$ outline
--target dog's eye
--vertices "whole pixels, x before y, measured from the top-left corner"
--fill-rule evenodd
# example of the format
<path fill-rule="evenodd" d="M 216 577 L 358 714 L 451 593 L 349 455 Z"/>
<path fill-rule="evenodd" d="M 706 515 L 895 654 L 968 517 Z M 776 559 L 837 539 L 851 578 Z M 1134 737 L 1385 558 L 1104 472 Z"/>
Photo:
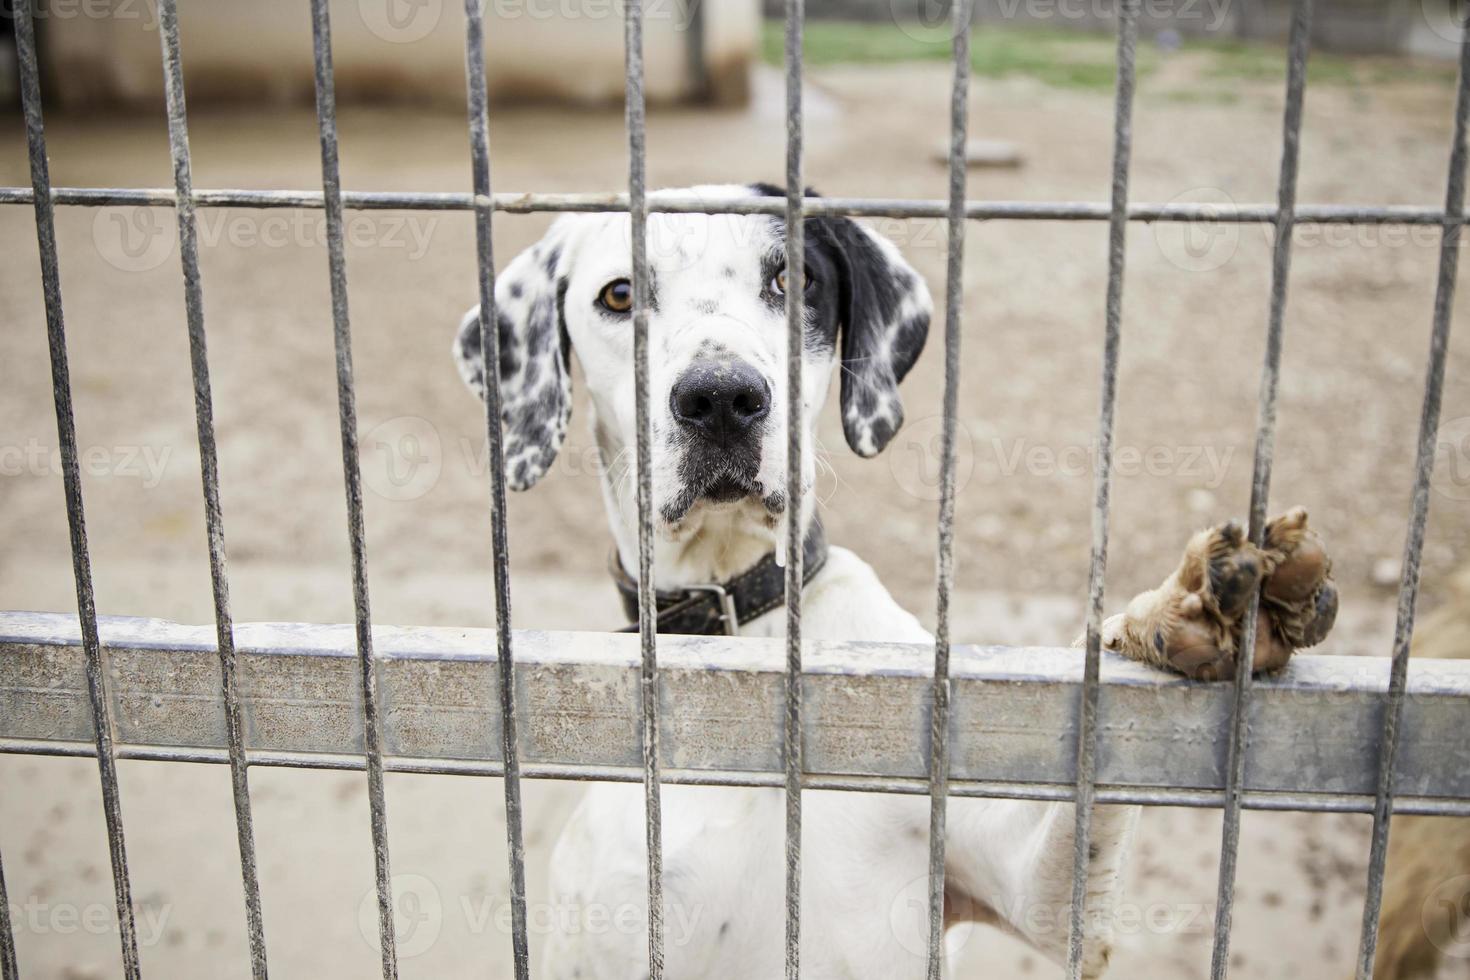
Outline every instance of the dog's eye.
<path fill-rule="evenodd" d="M 787 287 L 787 271 L 783 268 L 771 281 L 770 288 L 777 295 L 785 295 Z M 803 292 L 810 290 L 813 282 L 810 271 L 804 268 L 804 277 Z"/>
<path fill-rule="evenodd" d="M 633 303 L 633 293 L 630 281 L 624 277 L 607 283 L 600 292 L 597 298 L 598 304 L 610 312 L 618 314 L 624 314 L 631 311 Z"/>

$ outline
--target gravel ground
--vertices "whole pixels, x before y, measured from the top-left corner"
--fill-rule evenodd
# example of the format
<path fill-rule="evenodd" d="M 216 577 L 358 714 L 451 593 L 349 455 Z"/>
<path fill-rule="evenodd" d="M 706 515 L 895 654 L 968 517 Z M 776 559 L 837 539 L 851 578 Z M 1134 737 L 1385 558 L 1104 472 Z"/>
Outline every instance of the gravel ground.
<path fill-rule="evenodd" d="M 1066 643 L 1082 622 L 1107 235 L 1102 224 L 972 224 L 967 249 L 959 519 L 959 636 L 976 641 Z M 318 213 L 203 211 L 203 273 L 219 431 L 224 506 L 236 620 L 349 621 L 351 613 L 324 257 Z M 1333 547 L 1345 611 L 1333 651 L 1382 654 L 1402 541 L 1436 266 L 1437 236 L 1390 229 L 1299 231 L 1291 282 L 1272 506 L 1307 505 Z M 373 613 L 383 623 L 491 625 L 488 536 L 478 410 L 455 376 L 446 350 L 458 314 L 474 300 L 473 227 L 464 214 L 353 215 L 348 263 L 363 438 Z M 169 211 L 62 210 L 58 224 L 80 441 L 91 453 L 85 488 L 100 612 L 208 622 L 211 616 L 179 277 Z M 1269 233 L 1255 227 L 1130 229 L 1108 605 L 1162 577 L 1190 530 L 1245 509 L 1269 274 Z M 359 775 L 253 772 L 272 969 L 277 976 L 367 976 L 376 957 L 357 920 L 371 883 L 365 800 Z M 146 914 L 144 964 L 154 976 L 245 975 L 227 777 L 215 769 L 125 763 L 122 776 L 137 894 Z M 0 208 L 0 241 L 16 260 L 0 265 L 1 608 L 73 610 L 31 216 Z M 107 907 L 110 894 L 93 768 L 81 762 L 0 757 L 0 842 L 27 975 L 78 978 L 115 973 L 113 939 L 56 911 Z M 1366 822 L 1360 818 L 1249 814 L 1241 863 L 1235 977 L 1347 977 L 1360 909 Z M 402 776 L 389 778 L 395 871 L 420 876 L 440 911 L 404 976 L 508 975 L 499 789 L 492 781 Z M 1163 63 L 1143 84 L 1135 116 L 1134 200 L 1273 200 L 1282 104 L 1275 81 L 1211 80 L 1181 57 Z M 942 64 L 823 68 L 810 76 L 808 180 L 828 194 L 942 198 L 948 74 Z M 1440 204 L 1453 96 L 1448 85 L 1417 78 L 1370 88 L 1325 84 L 1309 91 L 1302 147 L 1302 202 Z M 822 421 L 833 471 L 823 491 L 830 537 L 859 549 L 905 604 L 931 619 L 940 360 L 935 345 L 904 386 L 910 426 L 883 458 L 865 463 L 845 451 L 834 412 Z M 617 621 L 617 603 L 601 572 L 604 550 L 591 439 L 579 422 L 549 479 L 510 507 L 517 626 L 597 628 Z M 971 97 L 971 134 L 1017 142 L 1026 165 L 972 175 L 974 198 L 1106 200 L 1110 143 L 1108 95 L 1011 80 L 978 83 Z M 1131 897 L 1164 913 L 1128 937 L 1117 976 L 1197 977 L 1207 964 L 1220 817 L 1214 812 L 1148 812 Z M 626 177 L 621 114 L 540 109 L 498 112 L 492 121 L 496 186 L 507 190 L 616 188 Z M 651 184 L 768 178 L 783 172 L 779 82 L 762 77 L 756 106 L 741 112 L 656 111 L 649 125 Z M 344 184 L 350 189 L 464 190 L 469 182 L 463 118 L 420 111 L 344 107 L 340 118 Z M 196 186 L 299 188 L 320 184 L 314 117 L 295 109 L 192 115 Z M 58 118 L 49 123 L 53 177 L 58 185 L 170 185 L 163 118 Z M 1470 345 L 1451 348 L 1441 460 L 1426 550 L 1424 607 L 1433 607 L 1470 541 Z M 527 789 L 532 899 L 542 892 L 545 853 L 577 790 L 543 782 Z M 1006 937 L 977 932 L 966 949 L 967 975 L 1053 975 Z M 944 265 L 942 224 L 882 222 L 939 294 Z M 502 262 L 540 235 L 545 217 L 497 217 L 496 252 Z M 1 183 L 26 184 L 20 122 L 0 119 Z"/>

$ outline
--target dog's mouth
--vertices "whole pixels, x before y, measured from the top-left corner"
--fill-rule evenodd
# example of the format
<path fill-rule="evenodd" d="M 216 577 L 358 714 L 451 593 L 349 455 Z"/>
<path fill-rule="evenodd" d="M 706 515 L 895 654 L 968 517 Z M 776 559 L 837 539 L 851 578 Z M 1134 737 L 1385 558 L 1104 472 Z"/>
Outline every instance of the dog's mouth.
<path fill-rule="evenodd" d="M 772 520 L 784 510 L 784 495 L 779 492 L 766 493 L 755 475 L 733 466 L 727 466 L 697 475 L 688 475 L 683 486 L 673 499 L 661 508 L 663 520 L 672 525 L 681 522 L 696 505 L 734 505 L 749 501 L 760 504 Z"/>
<path fill-rule="evenodd" d="M 697 498 L 716 503 L 731 503 L 758 492 L 753 483 L 743 478 L 730 474 L 723 474 L 705 486 Z"/>

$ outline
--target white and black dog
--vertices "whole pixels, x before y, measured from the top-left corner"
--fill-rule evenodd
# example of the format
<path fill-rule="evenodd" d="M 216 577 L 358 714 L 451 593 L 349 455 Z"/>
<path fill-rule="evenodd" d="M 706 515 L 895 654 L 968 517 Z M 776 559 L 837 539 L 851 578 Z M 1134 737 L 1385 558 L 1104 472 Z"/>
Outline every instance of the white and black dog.
<path fill-rule="evenodd" d="M 809 542 L 802 617 L 806 638 L 933 642 L 930 634 L 889 595 L 871 568 L 852 552 L 825 544 L 813 515 L 814 429 L 836 364 L 841 366 L 841 420 L 849 447 L 865 458 L 879 453 L 903 423 L 898 387 L 923 347 L 932 309 L 929 289 L 891 243 L 849 218 L 807 218 L 804 283 L 786 280 L 784 223 L 768 215 L 655 214 L 648 220 L 651 447 L 660 631 L 691 632 L 737 625 L 740 636 L 781 636 L 785 620 L 771 554 L 784 546 L 783 521 L 799 520 Z M 587 380 L 604 497 L 625 590 L 638 568 L 630 224 L 627 214 L 566 215 L 500 274 L 496 288 L 505 461 L 510 487 L 525 490 L 547 471 L 563 440 L 571 408 L 571 357 L 575 354 Z M 1338 601 L 1325 551 L 1299 508 L 1271 523 L 1264 548 L 1253 548 L 1234 523 L 1199 532 L 1170 577 L 1105 624 L 1104 644 L 1135 659 L 1202 678 L 1229 676 L 1250 596 L 1261 596 L 1255 664 L 1269 670 L 1326 635 Z M 803 974 L 813 980 L 895 980 L 925 976 L 926 892 L 928 801 L 921 797 L 813 792 L 804 795 Z M 780 790 L 667 787 L 662 791 L 667 975 L 676 980 L 774 979 L 783 976 L 783 804 Z M 1056 961 L 1065 961 L 1074 818 L 1071 804 L 958 798 L 950 802 L 946 848 L 946 921 L 998 924 Z M 597 783 L 586 794 L 555 848 L 551 871 L 554 903 L 581 910 L 641 908 L 647 900 L 643 800 L 639 786 Z M 1098 977 L 1108 962 L 1120 876 L 1138 810 L 1100 806 L 1094 820 L 1083 974 Z M 637 980 L 647 975 L 647 945 L 639 930 L 566 928 L 552 935 L 536 973 L 551 980 Z M 803 288 L 807 312 L 800 500 L 786 500 L 785 290 Z M 487 384 L 476 309 L 463 320 L 454 348 L 461 374 L 481 396 Z M 779 188 L 757 185 L 693 187 L 706 200 L 785 195 Z M 691 586 L 723 584 L 735 600 L 724 606 Z"/>

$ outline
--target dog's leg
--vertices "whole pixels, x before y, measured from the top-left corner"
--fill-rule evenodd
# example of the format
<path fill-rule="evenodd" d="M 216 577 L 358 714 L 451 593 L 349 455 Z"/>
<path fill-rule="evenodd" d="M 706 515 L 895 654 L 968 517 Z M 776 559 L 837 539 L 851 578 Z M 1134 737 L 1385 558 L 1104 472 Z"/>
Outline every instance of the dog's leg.
<path fill-rule="evenodd" d="M 953 918 L 995 924 L 1025 940 L 1053 962 L 1065 965 L 1069 945 L 1075 811 L 1073 804 L 1007 800 L 974 800 L 952 799 L 947 852 L 947 903 Z M 1084 919 L 1082 973 L 1085 978 L 1101 977 L 1111 956 L 1122 873 L 1139 810 L 1136 806 L 1097 806 L 1093 815 Z"/>
<path fill-rule="evenodd" d="M 1102 645 L 1136 660 L 1205 681 L 1232 677 L 1250 596 L 1260 593 L 1253 665 L 1259 672 L 1283 667 L 1296 649 L 1313 646 L 1324 639 L 1336 619 L 1338 596 L 1325 546 L 1309 525 L 1306 511 L 1299 507 L 1268 523 L 1263 548 L 1252 547 L 1235 521 L 1197 533 L 1187 545 L 1179 567 L 1157 588 L 1134 597 L 1123 614 L 1109 618 L 1103 626 Z"/>
<path fill-rule="evenodd" d="M 1295 649 L 1320 643 L 1332 626 L 1337 610 L 1337 595 L 1326 550 L 1308 524 L 1306 511 L 1299 507 L 1269 523 L 1262 548 L 1252 547 L 1238 524 L 1229 523 L 1197 533 L 1186 546 L 1180 565 L 1159 587 L 1135 597 L 1124 612 L 1103 624 L 1103 645 L 1135 660 L 1200 679 L 1220 679 L 1232 676 L 1251 595 L 1260 596 L 1253 666 L 1262 671 L 1281 668 Z M 1069 936 L 1075 809 L 1072 805 L 998 801 L 954 801 L 950 868 L 955 891 L 1057 962 L 1065 962 Z M 1131 806 L 1097 806 L 1093 816 L 1084 920 L 1083 976 L 1099 977 L 1106 968 L 1111 951 L 1121 876 L 1139 809 Z"/>

